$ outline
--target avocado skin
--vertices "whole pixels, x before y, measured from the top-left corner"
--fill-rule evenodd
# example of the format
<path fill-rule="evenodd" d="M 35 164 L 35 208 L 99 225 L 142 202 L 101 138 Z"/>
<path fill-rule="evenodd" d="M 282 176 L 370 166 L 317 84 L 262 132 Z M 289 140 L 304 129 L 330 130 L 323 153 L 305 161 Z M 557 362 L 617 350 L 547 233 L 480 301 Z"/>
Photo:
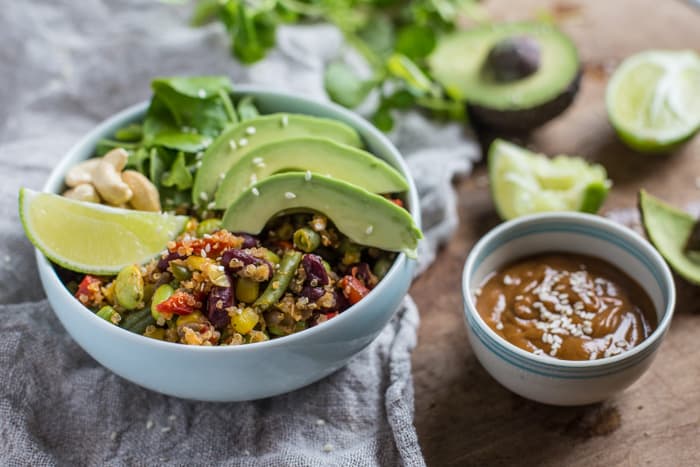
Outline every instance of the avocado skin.
<path fill-rule="evenodd" d="M 543 125 L 565 111 L 573 101 L 579 89 L 582 72 L 579 70 L 573 80 L 566 89 L 552 100 L 533 107 L 508 110 L 498 110 L 474 104 L 467 104 L 467 111 L 472 122 L 478 127 L 514 132 L 526 132 Z"/>

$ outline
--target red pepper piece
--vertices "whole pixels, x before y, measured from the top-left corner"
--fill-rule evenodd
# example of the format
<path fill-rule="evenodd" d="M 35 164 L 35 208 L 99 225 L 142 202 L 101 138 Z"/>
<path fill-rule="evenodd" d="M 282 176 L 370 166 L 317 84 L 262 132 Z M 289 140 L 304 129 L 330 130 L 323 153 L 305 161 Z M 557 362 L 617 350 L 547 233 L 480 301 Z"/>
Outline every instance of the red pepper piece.
<path fill-rule="evenodd" d="M 198 302 L 194 296 L 186 292 L 181 291 L 177 291 L 167 299 L 156 306 L 156 310 L 162 313 L 168 313 L 180 315 L 187 315 L 195 311 Z"/>
<path fill-rule="evenodd" d="M 347 275 L 342 278 L 339 283 L 345 297 L 353 304 L 358 302 L 369 293 L 369 289 L 362 283 L 362 281 L 356 278 L 351 275 Z"/>
<path fill-rule="evenodd" d="M 99 278 L 89 275 L 85 275 L 78 287 L 75 296 L 80 302 L 86 305 L 90 304 L 94 302 L 98 293 L 100 293 L 100 287 L 102 282 Z"/>

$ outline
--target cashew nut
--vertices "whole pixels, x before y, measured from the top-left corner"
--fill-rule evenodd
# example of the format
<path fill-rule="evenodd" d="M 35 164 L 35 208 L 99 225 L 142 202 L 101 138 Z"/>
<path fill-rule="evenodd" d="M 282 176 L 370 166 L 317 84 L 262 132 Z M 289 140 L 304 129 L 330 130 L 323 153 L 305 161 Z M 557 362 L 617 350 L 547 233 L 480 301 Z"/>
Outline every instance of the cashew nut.
<path fill-rule="evenodd" d="M 95 158 L 93 159 L 89 159 L 74 166 L 66 172 L 65 183 L 68 187 L 76 187 L 82 184 L 91 183 L 93 178 L 94 171 L 100 162 L 100 158 Z"/>
<path fill-rule="evenodd" d="M 115 170 L 119 172 L 123 170 L 127 163 L 128 159 L 128 154 L 126 150 L 122 148 L 115 148 L 110 151 L 103 156 L 102 160 L 109 163 L 114 166 Z"/>
<path fill-rule="evenodd" d="M 132 191 L 128 185 L 122 180 L 120 172 L 124 167 L 129 156 L 123 148 L 116 148 L 105 155 L 100 161 L 93 174 L 93 184 L 102 198 L 108 203 L 112 205 L 119 205 L 130 200 L 132 196 Z"/>
<path fill-rule="evenodd" d="M 81 201 L 97 203 L 100 203 L 100 198 L 97 192 L 93 186 L 89 183 L 82 183 L 64 192 L 62 196 L 69 198 Z"/>
<path fill-rule="evenodd" d="M 160 211 L 161 207 L 159 194 L 157 188 L 151 183 L 149 179 L 137 171 L 127 170 L 122 173 L 122 179 L 129 187 L 133 194 L 130 200 L 131 206 L 137 210 L 146 211 Z"/>

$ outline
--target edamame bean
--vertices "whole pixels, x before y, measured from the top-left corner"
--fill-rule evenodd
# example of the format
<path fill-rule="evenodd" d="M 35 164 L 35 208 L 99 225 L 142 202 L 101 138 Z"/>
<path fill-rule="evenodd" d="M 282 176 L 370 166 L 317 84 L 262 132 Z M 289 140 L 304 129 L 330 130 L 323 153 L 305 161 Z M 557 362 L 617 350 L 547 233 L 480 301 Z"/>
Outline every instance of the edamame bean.
<path fill-rule="evenodd" d="M 167 284 L 163 284 L 157 288 L 153 295 L 151 304 L 150 308 L 152 317 L 157 321 L 161 319 L 165 320 L 165 318 L 157 309 L 157 305 L 158 305 L 168 299 L 174 292 L 174 288 Z"/>
<path fill-rule="evenodd" d="M 375 264 L 372 271 L 377 278 L 381 280 L 386 274 L 390 268 L 392 264 L 392 260 L 386 257 L 381 257 L 383 258 L 378 259 Z"/>
<path fill-rule="evenodd" d="M 114 287 L 116 300 L 122 307 L 128 310 L 132 310 L 138 307 L 142 302 L 144 295 L 144 281 L 139 267 L 135 265 L 130 265 L 122 269 L 117 276 Z"/>
<path fill-rule="evenodd" d="M 116 310 L 111 306 L 107 305 L 100 308 L 100 310 L 96 312 L 97 316 L 109 322 L 113 322 L 112 319 L 116 312 Z"/>
<path fill-rule="evenodd" d="M 294 232 L 293 239 L 294 245 L 298 248 L 307 253 L 313 252 L 320 244 L 320 235 L 309 227 L 301 227 Z"/>
<path fill-rule="evenodd" d="M 251 303 L 255 301 L 258 297 L 259 293 L 259 282 L 250 279 L 245 277 L 242 277 L 237 280 L 235 291 L 235 295 L 238 300 L 247 303 Z"/>
<path fill-rule="evenodd" d="M 221 219 L 215 218 L 209 218 L 199 223 L 196 229 L 196 233 L 197 237 L 202 237 L 206 234 L 211 234 L 216 231 L 220 229 L 221 225 Z"/>
<path fill-rule="evenodd" d="M 289 250 L 285 252 L 278 269 L 273 276 L 265 290 L 259 298 L 255 301 L 254 305 L 259 307 L 264 310 L 280 299 L 286 290 L 300 263 L 302 258 L 302 253 L 294 250 Z"/>
<path fill-rule="evenodd" d="M 171 262 L 169 268 L 175 279 L 180 282 L 185 281 L 190 279 L 192 275 L 189 269 L 185 266 L 180 264 L 176 264 Z"/>

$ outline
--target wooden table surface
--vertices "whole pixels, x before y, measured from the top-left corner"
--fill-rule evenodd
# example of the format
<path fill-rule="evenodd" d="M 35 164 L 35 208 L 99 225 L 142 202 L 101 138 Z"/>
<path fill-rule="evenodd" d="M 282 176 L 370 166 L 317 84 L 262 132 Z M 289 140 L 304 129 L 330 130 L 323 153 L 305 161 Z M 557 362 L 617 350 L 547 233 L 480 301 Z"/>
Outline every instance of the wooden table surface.
<path fill-rule="evenodd" d="M 429 466 L 458 465 L 548 465 L 587 466 L 597 465 L 662 466 L 700 465 L 700 290 L 677 278 L 678 301 L 673 324 L 650 370 L 628 390 L 601 404 L 575 408 L 550 407 L 526 400 L 505 390 L 483 370 L 471 351 L 463 321 L 460 285 L 462 264 L 475 241 L 498 222 L 488 190 L 484 164 L 479 165 L 470 177 L 455 182 L 459 200 L 460 225 L 455 235 L 442 250 L 433 266 L 413 284 L 411 292 L 421 311 L 418 345 L 413 355 L 416 413 L 415 421 L 424 455 Z M 602 210 L 603 215 L 633 215 L 637 192 L 641 187 L 681 207 L 700 199 L 700 137 L 669 156 L 642 156 L 622 147 L 608 123 L 603 101 L 608 70 L 629 54 L 649 48 L 700 48 L 700 11 L 680 1 L 666 0 L 571 0 L 550 2 L 489 0 L 484 3 L 493 18 L 511 20 L 534 18 L 541 9 L 557 13 L 560 26 L 576 41 L 584 67 L 582 87 L 573 106 L 565 114 L 533 134 L 527 143 L 543 152 L 577 154 L 604 164 L 615 185 Z"/>

